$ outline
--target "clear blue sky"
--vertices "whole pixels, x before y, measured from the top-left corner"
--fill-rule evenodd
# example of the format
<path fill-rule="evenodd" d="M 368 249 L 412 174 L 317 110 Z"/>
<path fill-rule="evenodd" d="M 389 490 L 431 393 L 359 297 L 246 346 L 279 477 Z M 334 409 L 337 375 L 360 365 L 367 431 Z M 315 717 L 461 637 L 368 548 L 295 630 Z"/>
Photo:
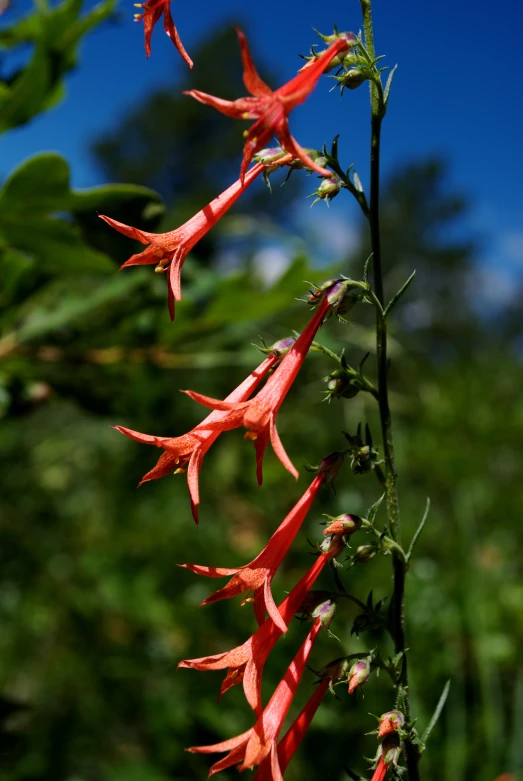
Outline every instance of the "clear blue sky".
<path fill-rule="evenodd" d="M 521 42 L 523 7 L 516 1 L 497 4 L 484 0 L 439 0 L 430 4 L 421 0 L 374 0 L 376 45 L 388 65 L 399 64 L 385 126 L 383 158 L 385 172 L 413 156 L 441 153 L 451 161 L 452 183 L 471 198 L 473 206 L 469 224 L 482 243 L 482 261 L 487 268 L 504 276 L 523 278 L 523 157 L 521 151 L 523 49 Z M 43 149 L 57 149 L 70 161 L 74 185 L 81 187 L 100 183 L 100 176 L 88 155 L 89 140 L 117 123 L 119 115 L 157 85 L 175 82 L 186 66 L 178 56 L 159 24 L 154 32 L 152 57 L 145 60 L 142 27 L 132 21 L 133 7 L 131 0 L 120 3 L 120 22 L 91 33 L 82 47 L 79 69 L 68 78 L 68 96 L 60 106 L 0 140 L 0 176 L 4 176 L 25 157 Z M 188 52 L 195 51 L 197 41 L 223 20 L 239 21 L 249 36 L 254 52 L 286 80 L 296 73 L 298 53 L 305 53 L 316 39 L 311 26 L 330 33 L 334 20 L 341 29 L 358 31 L 360 24 L 359 2 L 352 0 L 340 3 L 305 0 L 270 0 L 257 4 L 243 0 L 172 0 L 173 16 Z M 341 103 L 336 93 L 329 95 L 329 83 L 323 80 L 310 100 L 291 115 L 291 129 L 303 145 L 317 147 L 332 137 L 334 128 L 341 131 L 340 143 L 344 162 L 354 162 L 365 183 L 368 133 L 367 93 L 365 87 L 346 95 Z M 5 22 L 29 8 L 29 0 L 14 0 Z"/>

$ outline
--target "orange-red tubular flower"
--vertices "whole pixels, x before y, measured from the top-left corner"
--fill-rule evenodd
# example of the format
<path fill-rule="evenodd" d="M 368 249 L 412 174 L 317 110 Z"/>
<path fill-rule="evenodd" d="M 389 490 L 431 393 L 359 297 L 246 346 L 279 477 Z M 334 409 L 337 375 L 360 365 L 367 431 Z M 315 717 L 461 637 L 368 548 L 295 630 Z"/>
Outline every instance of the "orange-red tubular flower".
<path fill-rule="evenodd" d="M 203 104 L 211 105 L 222 113 L 237 119 L 252 119 L 256 120 L 247 133 L 240 175 L 242 180 L 248 166 L 256 152 L 266 147 L 275 134 L 278 138 L 283 150 L 302 161 L 305 166 L 324 176 L 333 176 L 331 172 L 317 165 L 290 134 L 287 117 L 291 110 L 305 100 L 315 87 L 320 77 L 335 56 L 350 48 L 346 39 L 339 38 L 305 70 L 275 91 L 262 81 L 255 68 L 245 35 L 238 29 L 244 71 L 243 76 L 244 85 L 252 96 L 231 101 L 222 99 L 197 90 L 193 90 L 185 92 Z"/>
<path fill-rule="evenodd" d="M 264 664 L 283 631 L 269 617 L 262 625 L 246 642 L 230 651 L 212 656 L 180 661 L 178 667 L 202 670 L 216 670 L 229 668 L 222 685 L 220 695 L 233 686 L 242 683 L 246 699 L 258 716 L 261 712 L 261 688 Z M 326 563 L 343 548 L 343 542 L 338 538 L 334 538 L 328 551 L 319 555 L 313 565 L 277 608 L 285 625 L 288 626 L 294 616 L 299 610 L 306 595 L 313 585 Z"/>
<path fill-rule="evenodd" d="M 281 616 L 272 596 L 271 583 L 278 568 L 291 545 L 308 512 L 315 497 L 328 474 L 322 469 L 297 503 L 275 532 L 262 552 L 249 564 L 236 568 L 221 568 L 190 564 L 180 565 L 200 575 L 213 578 L 232 576 L 228 584 L 215 592 L 202 603 L 204 605 L 235 596 L 247 591 L 254 591 L 254 603 L 255 613 L 259 624 L 264 623 L 266 611 L 282 632 L 287 632 L 287 625 Z"/>
<path fill-rule="evenodd" d="M 230 752 L 225 757 L 214 764 L 209 772 L 209 776 L 240 762 L 239 771 L 259 765 L 266 757 L 270 757 L 272 778 L 278 781 L 282 779 L 278 761 L 277 739 L 304 671 L 309 656 L 321 626 L 321 621 L 317 619 L 264 710 L 253 727 L 235 738 L 212 745 L 188 748 L 188 752 L 203 753 Z"/>
<path fill-rule="evenodd" d="M 256 453 L 257 473 L 258 485 L 262 483 L 262 466 L 264 454 L 270 439 L 275 453 L 285 468 L 297 479 L 298 473 L 282 445 L 276 426 L 276 416 L 302 365 L 313 340 L 332 304 L 329 300 L 329 291 L 327 290 L 310 321 L 261 391 L 250 401 L 235 403 L 215 399 L 190 391 L 185 391 L 191 398 L 209 408 L 226 412 L 219 422 L 208 423 L 207 426 L 221 432 L 244 426 L 247 430 L 245 438 L 253 440 Z"/>
<path fill-rule="evenodd" d="M 174 24 L 170 10 L 170 0 L 146 0 L 146 2 L 135 5 L 142 8 L 144 12 L 135 14 L 135 21 L 139 22 L 143 19 L 144 24 L 146 57 L 149 57 L 151 53 L 151 37 L 153 29 L 162 14 L 164 18 L 164 27 L 165 31 L 172 41 L 181 56 L 192 70 L 193 62 L 187 53 L 182 43 Z"/>
<path fill-rule="evenodd" d="M 388 767 L 388 764 L 385 763 L 383 757 L 381 757 L 376 768 L 372 777 L 371 781 L 383 781 L 386 775 Z"/>
<path fill-rule="evenodd" d="M 329 687 L 330 678 L 325 678 L 320 683 L 314 693 L 307 702 L 300 713 L 278 745 L 277 750 L 279 770 L 282 776 L 275 776 L 272 770 L 270 757 L 265 757 L 251 781 L 273 781 L 282 777 L 291 759 L 297 750 L 303 739 L 321 702 Z"/>
<path fill-rule="evenodd" d="M 207 428 L 207 424 L 220 421 L 226 414 L 215 410 L 197 426 L 185 435 L 173 438 L 148 435 L 120 426 L 114 426 L 118 431 L 139 442 L 163 448 L 164 452 L 160 457 L 155 467 L 144 475 L 139 485 L 175 472 L 184 472 L 188 468 L 188 484 L 194 521 L 198 524 L 199 484 L 199 474 L 204 457 L 221 432 Z M 272 368 L 281 359 L 276 355 L 269 355 L 226 399 L 232 402 L 240 402 L 247 399 Z"/>
<path fill-rule="evenodd" d="M 132 255 L 121 267 L 156 264 L 156 271 L 162 272 L 169 268 L 168 285 L 168 302 L 171 319 L 174 320 L 174 302 L 181 300 L 181 270 L 187 255 L 198 242 L 221 218 L 255 179 L 261 174 L 265 166 L 259 162 L 249 170 L 242 181 L 238 180 L 226 190 L 179 228 L 163 234 L 147 232 L 119 222 L 104 215 L 98 215 L 109 225 L 124 235 L 149 246 L 143 252 Z"/>

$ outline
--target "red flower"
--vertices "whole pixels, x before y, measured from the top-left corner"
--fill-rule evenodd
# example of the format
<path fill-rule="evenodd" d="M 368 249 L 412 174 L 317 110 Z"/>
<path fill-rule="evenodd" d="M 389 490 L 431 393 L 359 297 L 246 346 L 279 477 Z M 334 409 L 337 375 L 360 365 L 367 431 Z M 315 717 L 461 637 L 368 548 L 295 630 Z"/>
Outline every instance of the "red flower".
<path fill-rule="evenodd" d="M 305 640 L 273 694 L 268 704 L 260 715 L 255 725 L 237 737 L 212 745 L 188 748 L 191 753 L 202 753 L 229 752 L 227 756 L 215 763 L 211 768 L 209 776 L 240 762 L 239 770 L 243 770 L 260 764 L 266 757 L 270 757 L 271 767 L 274 779 L 282 779 L 278 761 L 277 739 L 304 671 L 305 666 L 322 623 L 317 618 Z"/>
<path fill-rule="evenodd" d="M 332 304 L 327 292 L 307 326 L 285 356 L 280 365 L 263 388 L 252 400 L 238 403 L 217 400 L 191 391 L 185 391 L 191 398 L 209 408 L 226 412 L 219 422 L 207 424 L 220 432 L 234 429 L 243 425 L 247 430 L 244 438 L 253 440 L 256 454 L 258 485 L 262 483 L 262 464 L 265 451 L 270 439 L 275 453 L 285 468 L 297 479 L 298 473 L 284 449 L 276 428 L 276 415 L 298 373 L 316 334 Z"/>
<path fill-rule="evenodd" d="M 253 97 L 240 98 L 234 101 L 225 100 L 194 89 L 185 93 L 193 97 L 201 103 L 210 105 L 228 116 L 239 119 L 252 119 L 256 120 L 247 133 L 240 175 L 241 180 L 245 175 L 246 169 L 256 152 L 264 148 L 275 134 L 278 138 L 282 147 L 295 158 L 300 159 L 306 167 L 311 169 L 323 176 L 332 176 L 331 172 L 317 165 L 290 134 L 287 117 L 291 110 L 306 99 L 333 58 L 350 47 L 346 39 L 339 38 L 305 70 L 275 91 L 263 82 L 257 72 L 253 62 L 245 35 L 238 29 L 244 70 L 243 77 L 244 85 Z"/>
<path fill-rule="evenodd" d="M 280 781 L 292 757 L 296 752 L 304 737 L 320 704 L 329 687 L 330 680 L 328 677 L 323 679 L 300 713 L 278 745 L 277 752 L 280 775 L 274 775 L 269 756 L 263 761 L 251 781 Z"/>
<path fill-rule="evenodd" d="M 262 625 L 244 644 L 229 651 L 211 656 L 181 661 L 178 667 L 206 670 L 215 670 L 229 668 L 220 691 L 220 695 L 233 686 L 242 682 L 246 699 L 258 715 L 261 711 L 261 685 L 264 665 L 272 649 L 283 632 L 270 617 Z M 294 616 L 299 610 L 306 595 L 313 585 L 326 563 L 342 549 L 344 542 L 335 537 L 327 553 L 320 554 L 312 566 L 277 608 L 285 625 L 288 626 Z"/>
<path fill-rule="evenodd" d="M 149 246 L 142 252 L 131 256 L 121 267 L 140 265 L 156 264 L 156 270 L 160 273 L 169 267 L 168 290 L 168 302 L 171 319 L 174 320 L 174 301 L 181 301 L 181 285 L 180 280 L 181 270 L 187 255 L 198 242 L 220 219 L 254 180 L 261 174 L 265 166 L 259 162 L 249 170 L 242 181 L 238 180 L 203 209 L 180 227 L 170 232 L 159 234 L 144 231 L 121 223 L 104 215 L 98 215 L 107 223 L 121 233 Z"/>
<path fill-rule="evenodd" d="M 386 775 L 388 767 L 388 764 L 385 763 L 383 757 L 380 757 L 380 759 L 372 777 L 371 781 L 383 781 Z"/>
<path fill-rule="evenodd" d="M 387 735 L 398 732 L 403 727 L 405 720 L 404 716 L 399 710 L 392 710 L 380 716 L 379 721 L 380 724 L 377 737 L 381 738 Z"/>
<path fill-rule="evenodd" d="M 236 568 L 219 568 L 189 564 L 180 565 L 204 576 L 214 578 L 226 576 L 233 576 L 227 585 L 203 601 L 202 606 L 224 599 L 236 596 L 246 591 L 254 591 L 254 609 L 259 624 L 264 623 L 266 611 L 282 632 L 287 632 L 287 625 L 281 616 L 272 596 L 271 587 L 272 579 L 298 532 L 320 487 L 328 475 L 323 469 L 315 478 L 301 498 L 275 532 L 261 553 L 249 564 Z"/>
<path fill-rule="evenodd" d="M 146 57 L 149 57 L 151 53 L 151 37 L 153 29 L 162 14 L 164 18 L 164 30 L 171 39 L 181 56 L 192 70 L 193 64 L 182 43 L 174 24 L 170 10 L 170 0 L 147 0 L 142 4 L 137 3 L 136 6 L 144 9 L 142 13 L 135 14 L 135 21 L 140 22 L 143 18 L 144 24 Z"/>
<path fill-rule="evenodd" d="M 183 472 L 188 468 L 188 483 L 192 512 L 195 522 L 199 523 L 197 507 L 199 503 L 199 492 L 198 479 L 204 456 L 218 437 L 221 431 L 207 428 L 207 424 L 219 421 L 225 417 L 226 413 L 214 411 L 197 426 L 188 433 L 178 437 L 171 438 L 154 436 L 137 432 L 122 426 L 114 426 L 118 431 L 139 442 L 163 448 L 165 452 L 161 455 L 155 467 L 144 475 L 139 485 L 150 480 L 157 479 L 168 474 Z M 232 402 L 240 402 L 246 400 L 269 371 L 279 361 L 279 356 L 273 354 L 268 356 L 226 399 Z"/>

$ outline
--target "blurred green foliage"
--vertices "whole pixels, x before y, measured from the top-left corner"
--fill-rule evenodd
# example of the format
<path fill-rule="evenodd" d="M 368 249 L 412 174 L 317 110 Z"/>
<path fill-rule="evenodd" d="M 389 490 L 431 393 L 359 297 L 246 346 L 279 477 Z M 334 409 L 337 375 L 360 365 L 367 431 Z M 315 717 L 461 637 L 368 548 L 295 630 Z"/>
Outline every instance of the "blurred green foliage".
<path fill-rule="evenodd" d="M 121 170 L 153 170 L 152 181 L 137 172 L 134 185 L 112 185 L 81 192 L 70 191 L 68 165 L 56 155 L 37 155 L 11 174 L 0 194 L 1 331 L 0 352 L 0 624 L 0 767 L 6 781 L 186 781 L 206 776 L 209 759 L 185 754 L 183 748 L 232 736 L 253 724 L 238 687 L 216 703 L 221 675 L 175 670 L 179 659 L 214 653 L 243 642 L 255 625 L 250 609 L 235 601 L 197 608 L 214 584 L 175 566 L 185 561 L 224 566 L 249 562 L 308 485 L 305 472 L 296 485 L 270 452 L 267 456 L 264 487 L 256 490 L 252 447 L 237 431 L 223 435 L 204 460 L 200 528 L 192 523 L 184 476 L 166 478 L 135 491 L 138 481 L 160 454 L 123 438 L 109 427 L 118 423 L 149 433 L 178 436 L 200 421 L 205 413 L 177 389 L 187 387 L 224 397 L 260 359 L 252 345 L 260 334 L 270 343 L 304 326 L 309 308 L 294 300 L 305 292 L 304 279 L 320 281 L 331 274 L 298 254 L 278 281 L 269 284 L 246 246 L 241 269 L 225 275 L 216 265 L 216 237 L 237 226 L 247 208 L 256 231 L 287 231 L 271 216 L 296 193 L 285 188 L 271 195 L 260 185 L 185 263 L 183 297 L 174 326 L 167 319 L 165 282 L 148 268 L 114 273 L 133 245 L 96 219 L 96 210 L 144 228 L 172 227 L 227 184 L 237 164 L 238 145 L 230 141 L 227 122 L 209 132 L 213 119 L 172 98 L 176 121 L 160 122 L 144 129 L 151 105 L 166 104 L 156 94 L 97 147 L 103 164 L 122 148 Z M 421 764 L 424 781 L 492 781 L 501 771 L 522 772 L 523 676 L 519 652 L 523 639 L 519 478 L 522 468 L 523 403 L 519 391 L 521 367 L 506 323 L 480 316 L 473 245 L 449 238 L 466 205 L 447 190 L 444 166 L 431 160 L 397 171 L 386 191 L 382 215 L 390 295 L 416 267 L 418 276 L 394 316 L 391 375 L 405 541 L 412 538 L 429 495 L 433 506 L 410 569 L 407 605 L 414 709 L 423 732 L 447 678 L 452 680 L 448 703 Z M 347 767 L 364 774 L 375 747 L 373 717 L 395 705 L 386 677 L 371 677 L 362 695 L 327 699 L 285 776 L 290 780 L 345 779 Z M 368 421 L 378 440 L 378 419 L 372 398 L 361 395 L 346 401 L 320 405 L 323 377 L 336 367 L 324 355 L 311 354 L 279 415 L 280 435 L 295 463 L 315 462 L 344 443 L 341 429 L 354 433 L 359 421 Z M 279 600 L 312 562 L 306 538 L 320 540 L 322 513 L 364 512 L 381 494 L 371 475 L 354 477 L 346 465 L 333 491 L 322 491 L 273 586 Z M 380 632 L 349 635 L 356 607 L 341 603 L 332 628 L 342 643 L 323 635 L 311 661 L 315 670 L 335 657 L 380 645 L 385 656 L 391 650 Z M 353 327 L 329 321 L 317 338 L 356 365 L 372 344 L 372 311 L 362 305 L 351 314 Z M 360 599 L 391 594 L 390 559 L 378 558 L 340 573 L 347 588 Z M 263 689 L 267 698 L 280 678 L 306 629 L 297 623 L 269 657 Z M 224 163 L 213 170 L 212 193 L 205 175 L 188 178 L 184 162 L 191 139 L 207 138 L 209 156 Z M 336 267 L 359 276 L 367 250 L 363 225 L 359 253 Z M 229 63 L 212 64 L 217 93 L 224 95 Z M 311 693 L 312 673 L 306 674 L 292 716 Z M 169 201 L 163 223 L 159 198 L 145 186 L 157 186 Z M 160 183 L 161 164 L 184 179 Z M 127 152 L 120 141 L 134 132 L 141 142 Z M 330 589 L 333 575 L 326 571 L 319 585 Z M 22 22 L 0 39 L 14 41 Z M 42 101 L 25 110 L 34 113 L 50 104 Z M 142 163 L 157 154 L 157 168 Z M 47 39 L 35 32 L 36 49 Z M 67 1 L 52 13 L 73 8 Z M 353 545 L 368 540 L 360 531 Z M 365 367 L 374 380 L 371 358 Z"/>

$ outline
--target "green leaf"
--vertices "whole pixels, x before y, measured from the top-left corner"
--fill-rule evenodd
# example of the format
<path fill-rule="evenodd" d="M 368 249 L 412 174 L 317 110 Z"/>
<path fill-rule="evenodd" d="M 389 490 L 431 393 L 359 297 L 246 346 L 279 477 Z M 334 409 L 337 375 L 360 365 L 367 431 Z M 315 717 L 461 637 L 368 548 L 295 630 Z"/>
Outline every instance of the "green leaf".
<path fill-rule="evenodd" d="M 446 702 L 450 688 L 450 680 L 448 680 L 445 685 L 439 700 L 432 717 L 421 739 L 423 744 L 425 744 L 440 716 Z"/>
<path fill-rule="evenodd" d="M 46 309 L 45 307 L 31 306 L 31 313 L 21 328 L 14 332 L 17 344 L 36 338 L 40 338 L 79 319 L 84 318 L 98 309 L 109 305 L 120 300 L 134 289 L 143 285 L 143 275 L 139 274 L 129 275 L 120 274 L 113 277 L 88 296 L 72 295 L 64 300 L 59 306 Z"/>
<path fill-rule="evenodd" d="M 4 221 L 5 217 L 23 210 L 24 215 L 61 210 L 66 210 L 70 193 L 69 188 L 70 173 L 68 164 L 61 156 L 55 153 L 42 153 L 30 158 L 22 163 L 6 180 L 0 193 L 0 220 Z"/>
<path fill-rule="evenodd" d="M 0 193 L 0 243 L 37 260 L 39 269 L 47 273 L 112 273 L 115 269 L 115 264 L 106 253 L 107 247 L 94 248 L 85 243 L 84 233 L 94 233 L 93 224 L 101 230 L 102 224 L 95 213 L 102 209 L 111 213 L 124 209 L 129 216 L 143 221 L 146 211 L 150 220 L 164 212 L 159 196 L 147 188 L 130 185 L 109 185 L 78 192 L 71 191 L 69 166 L 63 158 L 55 153 L 44 153 L 29 159 L 16 169 L 6 181 Z M 67 220 L 56 215 L 67 211 L 79 216 Z M 91 223 L 88 232 L 81 229 L 86 221 Z M 127 252 L 128 242 L 118 237 L 118 244 L 125 243 Z"/>
<path fill-rule="evenodd" d="M 19 217 L 0 224 L 0 233 L 8 245 L 37 258 L 39 267 L 42 271 L 55 273 L 61 271 L 89 273 L 110 273 L 115 271 L 115 264 L 109 257 L 91 248 L 85 244 L 81 231 L 64 220 L 40 217 L 25 220 Z"/>
<path fill-rule="evenodd" d="M 410 560 L 416 544 L 423 529 L 427 520 L 430 509 L 430 498 L 427 498 L 425 510 L 421 521 L 413 537 L 408 551 L 406 557 L 407 562 Z"/>
<path fill-rule="evenodd" d="M 11 48 L 27 43 L 34 43 L 34 50 L 28 65 L 20 69 L 10 81 L 4 83 L 0 95 L 0 133 L 26 123 L 35 115 L 53 106 L 62 99 L 64 94 L 63 77 L 77 64 L 77 48 L 83 36 L 112 13 L 116 0 L 106 0 L 80 18 L 83 0 L 68 0 L 52 9 L 44 3 L 36 11 L 0 33 L 0 46 Z"/>
<path fill-rule="evenodd" d="M 384 91 L 383 99 L 385 107 L 387 106 L 389 98 L 390 91 L 392 84 L 393 78 L 398 66 L 396 64 L 391 71 L 389 75 L 385 86 Z"/>

